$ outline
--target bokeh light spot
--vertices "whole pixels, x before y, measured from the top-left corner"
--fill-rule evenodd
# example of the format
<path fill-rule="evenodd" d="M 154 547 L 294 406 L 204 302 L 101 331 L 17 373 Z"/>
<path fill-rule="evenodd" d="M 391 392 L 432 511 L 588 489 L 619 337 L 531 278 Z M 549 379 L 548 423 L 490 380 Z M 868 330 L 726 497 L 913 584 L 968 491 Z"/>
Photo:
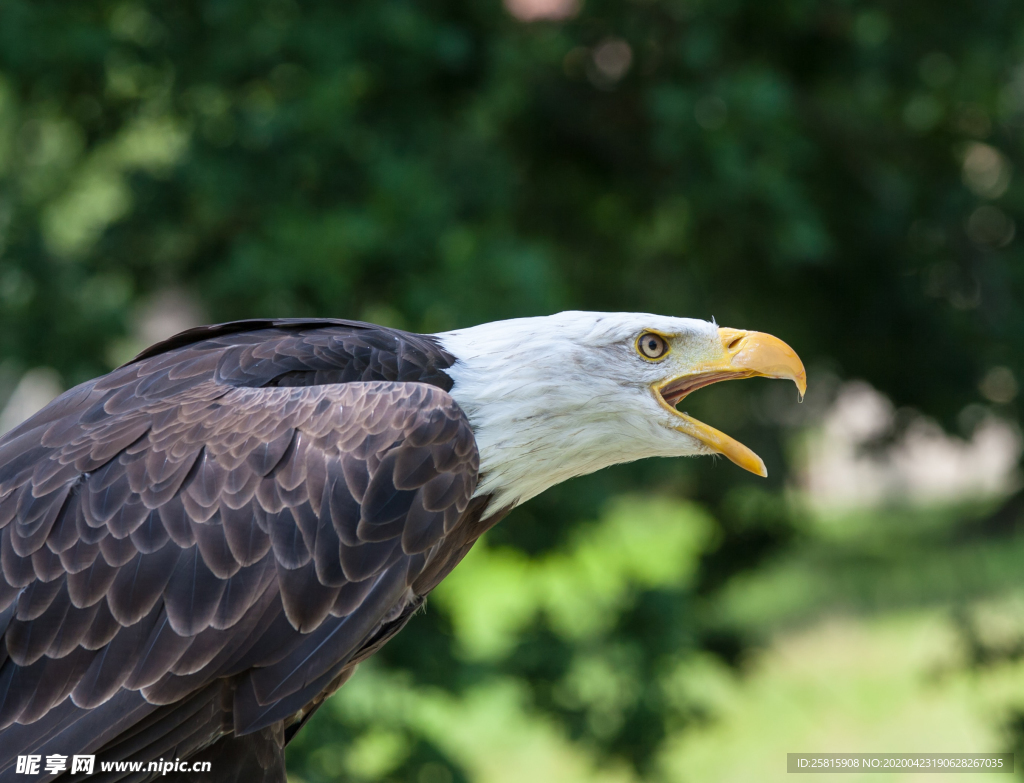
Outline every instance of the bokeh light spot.
<path fill-rule="evenodd" d="M 972 142 L 966 147 L 963 159 L 962 174 L 964 184 L 974 193 L 983 198 L 994 199 L 1003 195 L 1009 186 L 1012 173 L 1011 164 L 1001 152 L 993 146 L 979 142 Z"/>
<path fill-rule="evenodd" d="M 608 38 L 597 45 L 592 52 L 592 67 L 588 71 L 588 75 L 595 86 L 604 88 L 611 87 L 622 79 L 630 69 L 633 58 L 632 49 L 626 41 L 620 38 Z"/>
<path fill-rule="evenodd" d="M 984 205 L 977 208 L 968 219 L 966 228 L 969 238 L 978 245 L 992 249 L 1004 247 L 1014 239 L 1016 227 L 1013 220 L 997 207 L 990 205 Z"/>
<path fill-rule="evenodd" d="M 1013 372 L 1006 366 L 997 366 L 990 369 L 985 375 L 979 385 L 979 390 L 986 399 L 999 404 L 1005 404 L 1010 402 L 1017 396 L 1019 388 Z"/>
<path fill-rule="evenodd" d="M 571 18 L 577 15 L 580 9 L 580 3 L 576 0 L 505 0 L 505 8 L 512 16 L 521 21 L 556 20 L 562 20 Z"/>

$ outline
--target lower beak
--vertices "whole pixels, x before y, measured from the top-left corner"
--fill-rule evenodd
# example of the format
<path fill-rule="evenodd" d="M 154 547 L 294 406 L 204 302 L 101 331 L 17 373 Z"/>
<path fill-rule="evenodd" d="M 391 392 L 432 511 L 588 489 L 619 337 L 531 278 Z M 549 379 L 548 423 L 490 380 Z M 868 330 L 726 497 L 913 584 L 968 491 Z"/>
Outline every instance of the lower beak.
<path fill-rule="evenodd" d="M 797 386 L 801 400 L 806 390 L 806 374 L 802 363 L 796 353 L 784 342 L 770 334 L 725 328 L 719 328 L 718 333 L 721 343 L 721 354 L 713 356 L 694 371 L 660 384 L 655 390 L 662 403 L 679 419 L 676 429 L 694 438 L 709 448 L 712 452 L 722 454 L 740 467 L 764 477 L 767 473 L 764 463 L 753 451 L 729 436 L 677 410 L 675 406 L 689 394 L 699 388 L 722 381 L 750 377 L 766 377 L 792 380 Z"/>

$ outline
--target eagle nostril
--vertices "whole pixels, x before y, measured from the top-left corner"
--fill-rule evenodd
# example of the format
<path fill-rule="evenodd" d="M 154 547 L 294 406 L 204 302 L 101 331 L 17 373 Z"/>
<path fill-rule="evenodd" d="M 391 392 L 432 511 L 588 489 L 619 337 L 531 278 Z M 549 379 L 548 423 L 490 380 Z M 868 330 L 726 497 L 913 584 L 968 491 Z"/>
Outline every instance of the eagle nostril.
<path fill-rule="evenodd" d="M 741 343 L 745 336 L 746 335 L 738 335 L 730 341 L 726 347 L 726 349 L 730 351 L 736 348 Z"/>

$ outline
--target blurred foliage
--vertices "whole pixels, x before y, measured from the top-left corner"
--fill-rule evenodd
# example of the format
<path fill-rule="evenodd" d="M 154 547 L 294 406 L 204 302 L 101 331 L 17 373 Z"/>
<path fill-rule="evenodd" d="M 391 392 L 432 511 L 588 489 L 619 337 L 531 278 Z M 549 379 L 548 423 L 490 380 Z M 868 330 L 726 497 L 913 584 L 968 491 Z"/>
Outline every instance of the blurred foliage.
<path fill-rule="evenodd" d="M 424 331 L 570 308 L 664 312 L 772 331 L 795 345 L 815 376 L 865 377 L 901 406 L 910 405 L 952 427 L 965 407 L 975 403 L 1017 420 L 1017 379 L 1024 377 L 1024 259 L 1016 232 L 1024 212 L 1024 5 L 1014 0 L 786 0 L 775 4 L 746 0 L 586 0 L 577 16 L 558 22 L 517 20 L 496 0 L 75 2 L 0 0 L 0 358 L 0 371 L 50 365 L 71 385 L 107 370 L 131 354 L 131 328 L 140 306 L 164 290 L 185 289 L 214 320 L 259 316 L 342 315 Z M 709 713 L 678 690 L 688 666 L 710 684 L 729 680 L 716 666 L 742 666 L 753 641 L 777 626 L 832 608 L 926 607 L 1008 588 L 1019 548 L 1016 522 L 970 536 L 927 514 L 921 524 L 867 524 L 839 541 L 784 496 L 787 432 L 809 416 L 766 385 L 738 384 L 694 397 L 691 413 L 722 425 L 765 457 L 772 477 L 765 483 L 711 460 L 624 466 L 556 488 L 511 515 L 398 638 L 299 735 L 289 764 L 304 780 L 392 780 L 445 783 L 467 779 L 627 780 L 666 772 L 659 759 Z M 532 772 L 510 763 L 512 744 L 538 759 Z"/>

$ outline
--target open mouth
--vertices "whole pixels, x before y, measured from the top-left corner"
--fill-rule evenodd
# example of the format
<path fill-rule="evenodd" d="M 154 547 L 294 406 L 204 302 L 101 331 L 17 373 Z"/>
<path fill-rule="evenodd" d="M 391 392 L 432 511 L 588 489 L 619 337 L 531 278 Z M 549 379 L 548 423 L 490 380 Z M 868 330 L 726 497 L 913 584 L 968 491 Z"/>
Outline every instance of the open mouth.
<path fill-rule="evenodd" d="M 751 372 L 746 373 L 731 371 L 713 372 L 690 376 L 685 376 L 669 382 L 657 390 L 660 395 L 669 406 L 675 408 L 686 396 L 700 388 L 722 381 L 751 377 L 755 374 Z"/>
<path fill-rule="evenodd" d="M 696 372 L 677 377 L 655 386 L 653 390 L 661 405 L 670 411 L 677 419 L 676 429 L 694 438 L 706 447 L 709 452 L 721 454 L 739 466 L 763 477 L 767 475 L 766 467 L 760 457 L 747 447 L 724 433 L 677 410 L 676 406 L 693 391 L 718 382 L 753 377 L 766 377 L 792 380 L 797 386 L 802 400 L 806 387 L 806 374 L 801 361 L 794 351 L 782 341 L 768 334 L 723 328 L 718 331 L 722 342 L 723 354 Z"/>

